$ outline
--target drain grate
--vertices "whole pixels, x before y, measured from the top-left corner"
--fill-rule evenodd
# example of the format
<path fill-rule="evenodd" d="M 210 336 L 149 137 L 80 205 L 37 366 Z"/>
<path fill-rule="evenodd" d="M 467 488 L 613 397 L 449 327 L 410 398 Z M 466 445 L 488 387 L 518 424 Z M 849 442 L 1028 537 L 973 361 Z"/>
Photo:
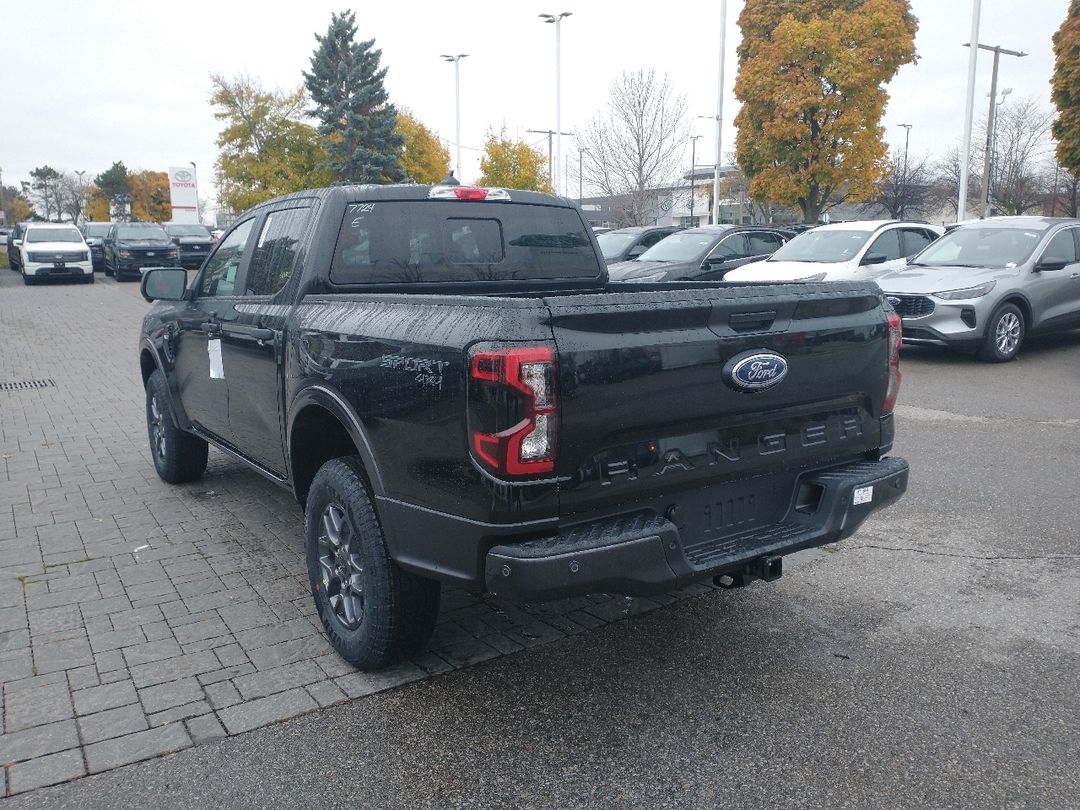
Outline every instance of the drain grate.
<path fill-rule="evenodd" d="M 51 379 L 39 379 L 35 380 L 28 380 L 0 382 L 0 391 L 11 391 L 35 389 L 50 387 L 55 387 L 55 382 Z"/>

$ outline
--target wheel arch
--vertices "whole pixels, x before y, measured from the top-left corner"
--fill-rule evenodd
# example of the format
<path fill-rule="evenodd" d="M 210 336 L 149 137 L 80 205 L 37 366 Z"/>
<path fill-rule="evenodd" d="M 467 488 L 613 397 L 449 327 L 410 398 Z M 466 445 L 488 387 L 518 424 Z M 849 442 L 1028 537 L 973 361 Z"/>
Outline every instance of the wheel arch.
<path fill-rule="evenodd" d="M 348 455 L 356 455 L 360 459 L 367 484 L 373 497 L 384 495 L 385 489 L 371 444 L 359 418 L 345 398 L 330 388 L 320 385 L 314 385 L 302 390 L 294 399 L 290 410 L 287 447 L 289 468 L 294 493 L 301 506 L 305 506 L 310 485 L 320 467 L 328 460 Z"/>
<path fill-rule="evenodd" d="M 1002 299 L 994 308 L 993 312 L 995 312 L 1001 307 L 1007 304 L 1012 304 L 1017 306 L 1020 310 L 1024 319 L 1025 331 L 1030 332 L 1033 328 L 1033 310 L 1030 302 L 1021 292 L 1011 292 Z M 990 323 L 988 320 L 987 329 L 990 330 Z"/>

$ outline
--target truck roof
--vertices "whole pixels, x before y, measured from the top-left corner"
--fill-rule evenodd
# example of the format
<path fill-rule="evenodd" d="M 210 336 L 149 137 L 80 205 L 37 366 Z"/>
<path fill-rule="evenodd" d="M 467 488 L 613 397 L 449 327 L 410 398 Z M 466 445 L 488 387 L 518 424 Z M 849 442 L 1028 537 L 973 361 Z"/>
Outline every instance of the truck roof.
<path fill-rule="evenodd" d="M 260 204 L 261 207 L 295 199 L 317 199 L 325 201 L 336 199 L 347 202 L 393 200 L 428 200 L 432 185 L 402 184 L 377 185 L 373 184 L 357 184 L 320 188 L 296 192 L 278 197 Z M 504 189 L 510 197 L 510 202 L 515 202 L 563 207 L 572 207 L 573 203 L 567 198 L 539 192 L 515 189 Z M 503 204 L 504 201 L 494 201 L 490 204 Z M 469 188 L 463 185 L 458 188 Z"/>

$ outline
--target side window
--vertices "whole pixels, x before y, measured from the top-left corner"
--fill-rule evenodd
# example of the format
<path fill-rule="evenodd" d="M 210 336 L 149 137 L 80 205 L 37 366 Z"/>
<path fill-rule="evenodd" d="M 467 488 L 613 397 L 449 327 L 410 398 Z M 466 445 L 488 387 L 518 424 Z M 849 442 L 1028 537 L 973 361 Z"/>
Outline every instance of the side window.
<path fill-rule="evenodd" d="M 305 208 L 275 211 L 267 215 L 252 254 L 246 285 L 245 295 L 274 295 L 284 287 L 296 263 L 298 247 L 311 209 Z"/>
<path fill-rule="evenodd" d="M 1073 233 L 1075 229 L 1067 228 L 1057 233 L 1050 241 L 1042 255 L 1041 261 L 1064 261 L 1067 265 L 1077 262 L 1077 248 Z"/>
<path fill-rule="evenodd" d="M 771 254 L 784 244 L 782 240 L 778 235 L 768 232 L 752 232 L 747 235 L 750 255 L 757 256 Z"/>
<path fill-rule="evenodd" d="M 641 244 L 646 248 L 652 247 L 655 244 L 667 236 L 668 234 L 662 231 L 658 231 L 647 235 L 643 238 Z"/>
<path fill-rule="evenodd" d="M 903 229 L 901 232 L 901 240 L 904 257 L 909 257 L 914 255 L 930 244 L 931 240 L 925 231 L 918 229 Z"/>
<path fill-rule="evenodd" d="M 253 224 L 255 219 L 250 219 L 235 228 L 218 246 L 216 251 L 209 257 L 203 271 L 199 289 L 199 296 L 235 296 L 235 282 Z"/>
<path fill-rule="evenodd" d="M 713 259 L 719 258 L 726 260 L 731 260 L 745 258 L 750 255 L 747 251 L 746 239 L 743 234 L 733 234 L 723 238 L 711 252 L 708 258 Z"/>
<path fill-rule="evenodd" d="M 896 260 L 902 258 L 898 229 L 892 229 L 883 233 L 873 242 L 865 255 L 877 253 L 884 255 L 886 261 Z"/>

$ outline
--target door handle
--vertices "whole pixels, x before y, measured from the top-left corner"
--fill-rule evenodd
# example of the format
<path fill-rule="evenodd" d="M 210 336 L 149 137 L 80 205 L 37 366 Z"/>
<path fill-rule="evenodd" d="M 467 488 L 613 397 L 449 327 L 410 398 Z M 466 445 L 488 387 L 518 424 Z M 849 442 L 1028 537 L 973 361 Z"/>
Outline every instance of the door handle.
<path fill-rule="evenodd" d="M 201 329 L 208 334 L 218 334 L 221 330 L 220 324 L 215 321 L 208 321 L 200 324 Z"/>

